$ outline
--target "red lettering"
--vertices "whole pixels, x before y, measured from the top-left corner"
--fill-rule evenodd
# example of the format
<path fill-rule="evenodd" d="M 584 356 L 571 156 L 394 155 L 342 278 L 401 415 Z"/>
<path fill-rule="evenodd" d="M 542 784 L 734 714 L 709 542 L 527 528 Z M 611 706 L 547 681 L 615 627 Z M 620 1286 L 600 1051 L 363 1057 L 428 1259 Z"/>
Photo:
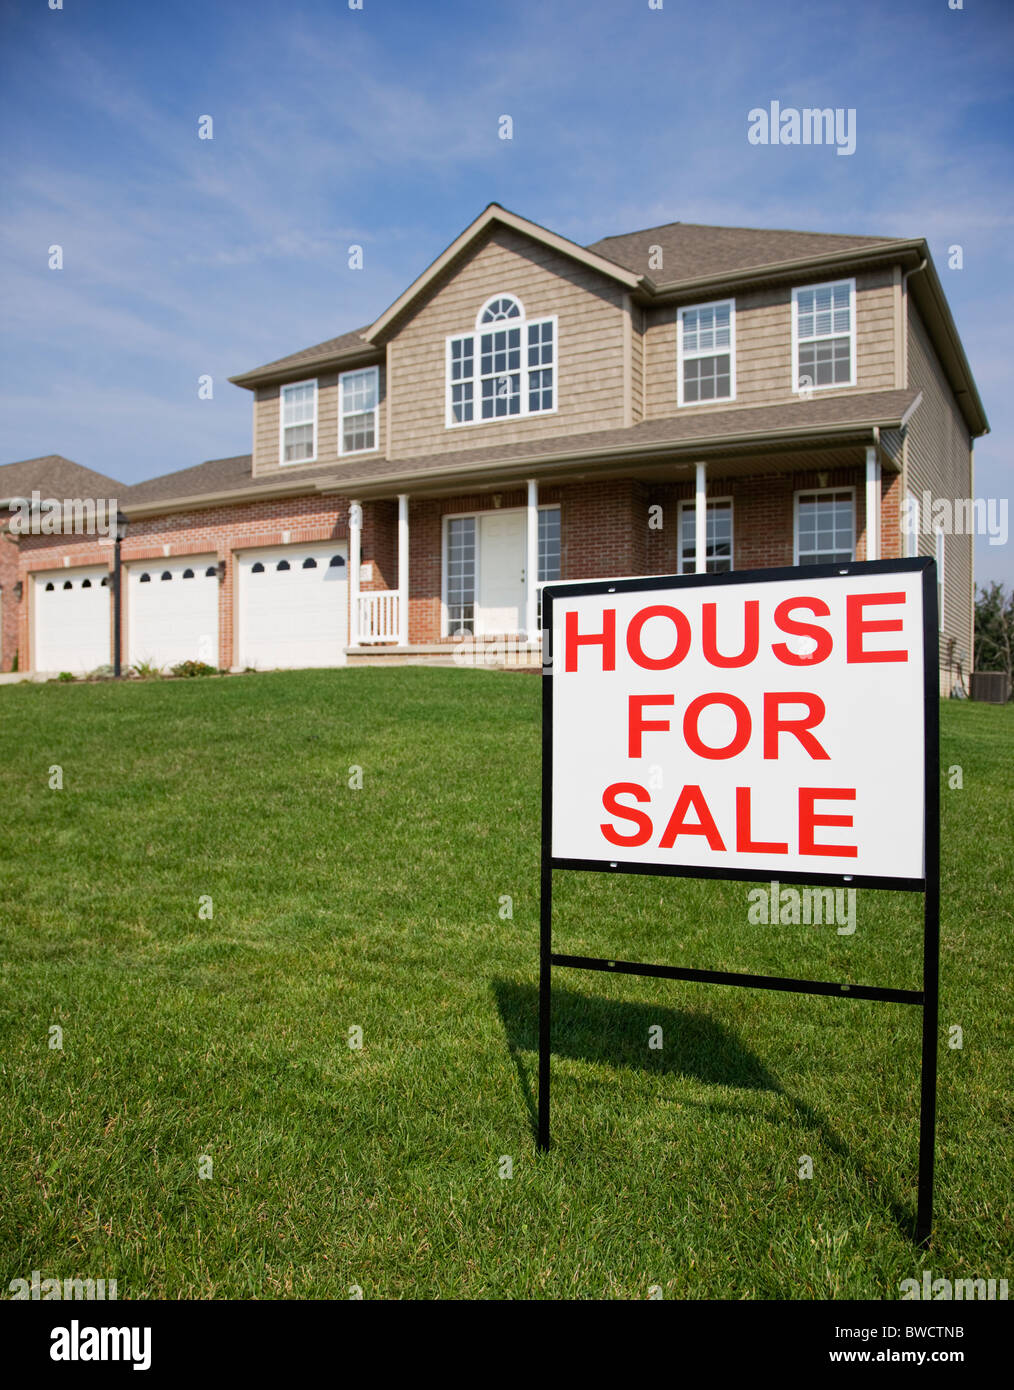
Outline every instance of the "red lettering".
<path fill-rule="evenodd" d="M 753 841 L 751 837 L 751 790 L 747 787 L 736 787 L 736 848 L 739 853 L 762 853 L 777 854 L 788 853 L 788 843 Z"/>
<path fill-rule="evenodd" d="M 665 605 L 653 605 L 639 611 L 629 625 L 626 640 L 629 654 L 636 664 L 647 670 L 662 670 L 672 668 L 684 659 L 691 645 L 691 631 L 689 621 L 681 610 Z M 668 657 L 653 658 L 646 655 L 641 646 L 641 634 L 644 624 L 654 617 L 664 617 L 671 620 L 676 630 L 676 645 Z"/>
<path fill-rule="evenodd" d="M 674 695 L 630 695 L 629 700 L 628 733 L 628 757 L 639 759 L 642 755 L 642 731 L 668 732 L 670 728 L 669 720 L 653 720 L 647 721 L 643 719 L 643 710 L 645 705 L 673 705 L 675 701 Z"/>
<path fill-rule="evenodd" d="M 724 851 L 725 847 L 700 787 L 689 785 L 682 789 L 667 826 L 659 842 L 659 848 L 671 850 L 679 834 L 704 835 L 711 850 Z M 686 824 L 685 817 L 691 807 L 697 812 L 699 824 Z"/>
<path fill-rule="evenodd" d="M 728 758 L 738 755 L 748 744 L 752 729 L 752 723 L 749 711 L 743 701 L 733 695 L 717 692 L 696 697 L 688 706 L 683 721 L 684 739 L 690 750 L 699 756 L 715 760 Z M 724 704 L 732 710 L 736 719 L 736 732 L 731 742 L 723 748 L 711 748 L 701 741 L 698 729 L 699 716 L 703 709 L 712 704 Z"/>
<path fill-rule="evenodd" d="M 609 824 L 603 824 L 599 826 L 607 841 L 617 846 L 640 846 L 648 841 L 652 832 L 652 823 L 649 816 L 635 807 L 627 807 L 619 804 L 617 798 L 622 795 L 631 795 L 639 802 L 650 801 L 649 792 L 637 783 L 614 783 L 604 790 L 602 799 L 604 808 L 609 814 L 634 823 L 639 828 L 630 835 L 622 835 Z"/>
<path fill-rule="evenodd" d="M 764 697 L 764 721 L 763 758 L 768 759 L 778 759 L 778 743 L 780 732 L 793 733 L 813 759 L 827 760 L 830 756 L 809 730 L 824 719 L 826 711 L 824 703 L 818 695 L 805 692 L 785 692 L 773 693 L 765 692 Z M 808 712 L 800 718 L 792 719 L 781 717 L 780 710 L 781 704 L 804 704 Z"/>
<path fill-rule="evenodd" d="M 846 801 L 855 801 L 856 789 L 836 788 L 803 788 L 799 790 L 799 842 L 801 854 L 837 857 L 857 857 L 858 851 L 856 846 L 818 845 L 814 839 L 814 827 L 819 826 L 833 826 L 852 827 L 854 818 L 850 815 L 819 815 L 815 813 L 815 801 L 827 799 Z"/>
<path fill-rule="evenodd" d="M 798 655 L 790 651 L 785 643 L 772 645 L 772 653 L 784 664 L 800 666 L 822 662 L 830 655 L 833 645 L 833 640 L 829 632 L 824 628 L 792 618 L 790 614 L 797 608 L 803 608 L 820 617 L 828 617 L 831 611 L 825 602 L 815 597 L 795 597 L 784 600 L 775 607 L 774 620 L 779 630 L 789 635 L 812 638 L 816 643 L 816 649 L 808 655 Z"/>
<path fill-rule="evenodd" d="M 903 630 L 903 618 L 873 620 L 865 618 L 863 612 L 864 606 L 905 602 L 905 592 L 889 592 L 874 594 L 849 594 L 846 598 L 846 661 L 853 663 L 908 662 L 908 652 L 899 650 L 879 651 L 867 651 L 864 647 L 864 633 L 869 632 L 897 632 Z"/>
<path fill-rule="evenodd" d="M 713 666 L 724 668 L 744 667 L 757 657 L 759 646 L 759 602 L 755 600 L 746 601 L 744 609 L 744 628 L 743 651 L 736 657 L 723 656 L 717 650 L 716 630 L 718 604 L 705 602 L 702 607 L 702 645 L 704 658 Z"/>
<path fill-rule="evenodd" d="M 578 615 L 574 609 L 566 612 L 565 641 L 565 671 L 570 672 L 577 672 L 577 647 L 584 645 L 601 645 L 603 649 L 603 671 L 615 671 L 616 625 L 616 609 L 606 609 L 603 613 L 603 629 L 601 633 L 579 634 L 577 629 Z"/>

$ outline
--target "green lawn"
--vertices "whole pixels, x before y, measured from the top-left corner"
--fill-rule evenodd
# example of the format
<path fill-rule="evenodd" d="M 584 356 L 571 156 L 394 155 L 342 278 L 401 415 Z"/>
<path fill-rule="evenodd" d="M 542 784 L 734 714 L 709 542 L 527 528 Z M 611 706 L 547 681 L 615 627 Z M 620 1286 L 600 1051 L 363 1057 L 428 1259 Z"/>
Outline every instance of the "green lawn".
<path fill-rule="evenodd" d="M 3 831 L 0 984 L 0 1276 L 117 1278 L 120 1298 L 325 1297 L 502 1297 L 665 1298 L 897 1298 L 899 1281 L 928 1267 L 946 1277 L 1011 1277 L 1010 990 L 1013 709 L 944 704 L 942 991 L 936 1236 L 925 1257 L 910 1242 L 916 1171 L 920 1010 L 905 1006 L 556 971 L 552 1152 L 534 1152 L 538 935 L 539 680 L 525 675 L 461 670 L 367 669 L 138 684 L 23 685 L 1 688 Z M 860 891 L 857 932 L 749 925 L 746 885 L 670 879 L 557 874 L 555 948 L 562 952 L 918 987 L 922 898 Z M 664 1049 L 648 1050 L 648 1028 L 663 1025 Z M 963 789 L 948 789 L 947 767 L 962 767 Z M 48 788 L 52 765 L 63 767 L 64 790 Z M 963 1049 L 948 1047 L 949 1026 L 963 1028 Z M 813 1159 L 813 1179 L 798 1178 L 800 1155 Z M 351 766 L 363 768 L 362 791 L 348 788 Z M 198 918 L 202 895 L 213 898 L 213 919 Z M 49 1047 L 51 1026 L 63 1028 L 63 1050 Z M 513 1157 L 513 1178 L 500 1178 L 501 1156 Z"/>

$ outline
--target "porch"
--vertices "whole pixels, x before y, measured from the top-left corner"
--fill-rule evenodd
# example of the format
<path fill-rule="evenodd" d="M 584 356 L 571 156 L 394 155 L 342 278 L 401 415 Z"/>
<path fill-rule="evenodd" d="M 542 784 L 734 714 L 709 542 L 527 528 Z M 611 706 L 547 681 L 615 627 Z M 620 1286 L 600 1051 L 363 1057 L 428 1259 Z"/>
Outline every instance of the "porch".
<path fill-rule="evenodd" d="M 350 664 L 412 663 L 540 666 L 541 591 L 547 583 L 642 574 L 701 573 L 899 554 L 899 475 L 895 461 L 878 444 L 772 459 L 703 460 L 634 472 L 526 479 L 455 494 L 448 491 L 368 498 L 350 503 L 350 636 L 346 657 Z"/>

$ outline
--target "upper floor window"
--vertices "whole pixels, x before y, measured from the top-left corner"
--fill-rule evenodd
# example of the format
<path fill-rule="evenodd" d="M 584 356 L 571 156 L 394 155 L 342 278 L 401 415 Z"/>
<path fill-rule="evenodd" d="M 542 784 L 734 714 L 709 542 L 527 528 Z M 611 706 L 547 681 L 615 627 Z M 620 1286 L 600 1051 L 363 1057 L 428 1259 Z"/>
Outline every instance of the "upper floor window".
<path fill-rule="evenodd" d="M 555 316 L 528 322 L 521 302 L 514 295 L 500 294 L 486 301 L 477 315 L 475 332 L 447 338 L 446 359 L 446 422 L 448 426 L 522 417 L 556 410 L 556 344 L 557 322 Z"/>
<path fill-rule="evenodd" d="M 706 511 L 706 572 L 710 574 L 727 572 L 733 570 L 733 503 L 731 499 L 707 500 Z M 694 573 L 696 569 L 696 510 L 694 502 L 680 503 L 679 560 L 678 572 L 682 574 Z"/>
<path fill-rule="evenodd" d="M 374 366 L 361 370 L 342 373 L 339 379 L 339 453 L 344 454 L 377 449 L 379 398 L 379 368 Z"/>
<path fill-rule="evenodd" d="M 283 464 L 313 461 L 316 457 L 317 411 L 317 381 L 313 380 L 282 386 L 281 391 L 280 413 L 281 417 L 281 460 Z"/>
<path fill-rule="evenodd" d="M 852 562 L 854 558 L 854 491 L 850 488 L 796 493 L 795 542 L 795 563 L 802 565 Z"/>
<path fill-rule="evenodd" d="M 851 279 L 793 290 L 792 305 L 792 332 L 794 371 L 793 391 L 799 392 L 811 389 L 855 384 L 855 280 Z"/>
<path fill-rule="evenodd" d="M 679 310 L 677 326 L 678 402 L 680 406 L 718 400 L 733 400 L 735 396 L 735 300 L 726 300 Z"/>

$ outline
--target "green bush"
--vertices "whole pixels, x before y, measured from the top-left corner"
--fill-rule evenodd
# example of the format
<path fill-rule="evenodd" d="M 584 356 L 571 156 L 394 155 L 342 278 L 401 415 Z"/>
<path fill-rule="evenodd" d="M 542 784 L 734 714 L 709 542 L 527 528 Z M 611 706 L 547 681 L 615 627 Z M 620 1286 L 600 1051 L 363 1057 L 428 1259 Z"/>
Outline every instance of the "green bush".
<path fill-rule="evenodd" d="M 217 675 L 217 668 L 199 661 L 189 660 L 177 664 L 171 668 L 173 675 L 181 677 L 192 677 L 212 675 Z"/>

